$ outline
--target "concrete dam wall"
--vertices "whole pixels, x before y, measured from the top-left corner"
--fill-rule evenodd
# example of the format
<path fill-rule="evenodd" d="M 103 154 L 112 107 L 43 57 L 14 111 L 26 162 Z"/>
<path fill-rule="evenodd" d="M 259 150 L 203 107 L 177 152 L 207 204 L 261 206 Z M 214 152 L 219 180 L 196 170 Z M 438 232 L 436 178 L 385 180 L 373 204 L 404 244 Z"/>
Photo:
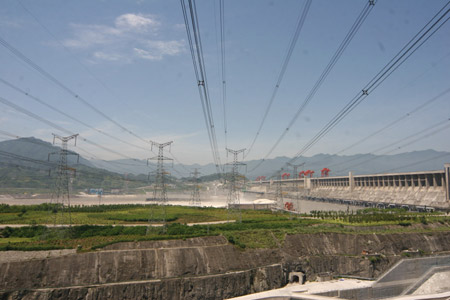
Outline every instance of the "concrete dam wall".
<path fill-rule="evenodd" d="M 283 245 L 275 249 L 263 249 L 241 250 L 229 244 L 224 237 L 208 237 L 175 241 L 123 243 L 112 245 L 100 251 L 74 254 L 50 258 L 7 262 L 0 264 L 0 299 L 187 299 L 220 299 L 233 297 L 280 287 L 286 284 L 290 272 L 304 272 L 308 280 L 312 280 L 325 271 L 335 275 L 349 275 L 371 277 L 379 275 L 400 259 L 401 250 L 410 247 L 418 248 L 427 253 L 438 253 L 450 251 L 450 232 L 428 234 L 374 234 L 362 235 L 326 233 L 287 235 Z M 363 250 L 370 253 L 380 253 L 383 257 L 375 264 L 361 254 Z"/>
<path fill-rule="evenodd" d="M 450 164 L 445 164 L 444 170 L 440 171 L 415 172 L 382 174 L 354 175 L 350 172 L 348 176 L 329 177 L 307 178 L 285 179 L 265 181 L 258 181 L 252 182 L 250 190 L 257 192 L 263 192 L 267 193 L 274 192 L 277 185 L 281 185 L 281 189 L 285 192 L 294 196 L 298 194 L 305 199 L 317 200 L 324 199 L 332 199 L 356 201 L 360 201 L 376 205 L 381 204 L 387 205 L 391 204 L 400 207 L 404 205 L 416 207 L 432 207 L 445 210 L 450 210 L 450 186 L 449 182 L 450 170 Z"/>

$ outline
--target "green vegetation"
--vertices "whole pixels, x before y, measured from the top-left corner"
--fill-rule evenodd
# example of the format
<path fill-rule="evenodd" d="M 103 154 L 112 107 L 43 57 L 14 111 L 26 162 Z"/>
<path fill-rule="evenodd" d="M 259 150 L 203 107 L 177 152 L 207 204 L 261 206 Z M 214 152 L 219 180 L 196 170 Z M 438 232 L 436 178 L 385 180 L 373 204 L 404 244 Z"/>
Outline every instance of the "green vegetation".
<path fill-rule="evenodd" d="M 341 211 L 312 211 L 311 214 L 314 218 L 325 220 L 334 220 L 344 224 L 365 225 L 371 225 L 369 224 L 380 225 L 397 224 L 403 226 L 410 226 L 411 224 L 420 222 L 425 225 L 427 224 L 427 220 L 439 215 L 439 212 L 427 213 L 409 212 L 402 209 L 384 209 L 368 208 L 354 212 L 352 211 L 348 213 Z"/>
<path fill-rule="evenodd" d="M 0 166 L 0 188 L 3 193 L 15 194 L 28 193 L 50 193 L 55 181 L 55 178 L 51 172 L 49 177 L 49 168 L 41 169 L 36 169 L 36 166 L 21 166 L 20 164 L 16 166 Z M 73 166 L 77 169 L 77 175 L 74 179 L 72 187 L 74 191 L 82 191 L 89 188 L 93 188 L 101 187 L 106 191 L 117 188 L 121 189 L 124 185 L 124 176 L 119 174 L 100 169 L 78 164 Z M 129 189 L 134 189 L 148 185 L 149 183 L 147 175 L 139 175 L 127 174 L 127 180 Z"/>
<path fill-rule="evenodd" d="M 353 213 L 333 212 L 314 212 L 310 215 L 303 215 L 299 218 L 292 218 L 291 214 L 279 212 L 246 210 L 242 211 L 242 223 L 200 224 L 190 226 L 186 223 L 226 221 L 229 213 L 224 209 L 166 206 L 166 219 L 168 223 L 166 227 L 156 225 L 148 227 L 147 223 L 151 212 L 156 223 L 162 219 L 163 208 L 155 205 L 121 205 L 77 206 L 71 207 L 72 227 L 47 227 L 42 225 L 51 223 L 53 215 L 62 208 L 54 205 L 42 204 L 41 205 L 19 206 L 0 205 L 0 224 L 28 224 L 29 226 L 16 228 L 6 227 L 0 230 L 0 250 L 36 250 L 69 248 L 84 251 L 100 248 L 110 244 L 125 241 L 160 240 L 165 239 L 183 239 L 193 237 L 213 235 L 223 235 L 233 244 L 242 249 L 255 248 L 271 248 L 282 247 L 286 234 L 312 234 L 328 232 L 353 234 L 382 233 L 429 232 L 450 230 L 450 218 L 439 214 L 419 213 L 411 213 L 400 210 L 364 210 Z"/>

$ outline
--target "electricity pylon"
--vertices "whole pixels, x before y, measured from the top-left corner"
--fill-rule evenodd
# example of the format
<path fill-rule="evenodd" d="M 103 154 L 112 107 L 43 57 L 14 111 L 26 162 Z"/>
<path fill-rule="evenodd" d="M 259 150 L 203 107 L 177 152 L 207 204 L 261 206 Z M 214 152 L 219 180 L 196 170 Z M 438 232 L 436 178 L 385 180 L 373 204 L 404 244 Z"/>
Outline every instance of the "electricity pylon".
<path fill-rule="evenodd" d="M 240 153 L 244 153 L 245 149 L 235 150 L 230 149 L 226 147 L 227 154 L 229 153 L 233 154 L 233 163 L 227 163 L 227 165 L 232 165 L 232 169 L 231 173 L 229 177 L 229 191 L 227 200 L 228 216 L 229 220 L 232 214 L 236 214 L 239 222 L 243 221 L 240 208 L 240 198 L 237 183 L 239 179 L 239 174 L 238 170 L 239 166 L 244 166 L 244 163 L 238 161 L 238 156 Z"/>
<path fill-rule="evenodd" d="M 283 168 L 277 172 L 277 180 L 278 178 L 276 185 L 275 199 L 278 207 L 281 209 L 285 208 L 284 207 L 282 191 L 282 174 Z"/>
<path fill-rule="evenodd" d="M 74 139 L 74 144 L 76 147 L 76 141 L 78 134 L 65 137 L 53 134 L 53 144 L 55 144 L 55 139 L 61 140 L 61 149 L 57 152 L 48 153 L 48 161 L 50 161 L 50 156 L 55 154 L 59 155 L 57 171 L 57 175 L 52 195 L 51 202 L 53 209 L 53 221 L 54 225 L 59 224 L 67 224 L 64 215 L 65 210 L 67 209 L 69 227 L 72 222 L 71 219 L 70 192 L 71 179 L 69 172 L 75 175 L 76 173 L 76 169 L 67 166 L 67 155 L 77 155 L 77 164 L 79 161 L 79 155 L 67 150 L 67 142 Z"/>
<path fill-rule="evenodd" d="M 190 201 L 190 205 L 193 206 L 201 206 L 200 192 L 199 189 L 200 188 L 198 175 L 200 174 L 197 168 L 193 169 L 195 170 L 191 174 L 193 177 L 194 184 L 193 187 L 192 195 Z"/>
<path fill-rule="evenodd" d="M 164 160 L 169 160 L 173 161 L 172 159 L 164 156 L 164 148 L 171 145 L 174 141 L 167 142 L 162 144 L 151 141 L 151 151 L 153 151 L 153 147 L 158 147 L 158 155 L 147 160 L 147 165 L 149 160 L 157 160 L 157 167 L 155 179 L 153 196 L 154 204 L 162 207 L 162 220 L 165 231 L 166 228 L 166 211 L 167 199 L 166 178 L 166 174 L 169 174 L 165 171 L 164 164 Z M 154 210 L 153 206 L 150 212 L 149 223 L 157 221 L 161 221 L 161 219 L 155 218 Z"/>
<path fill-rule="evenodd" d="M 300 214 L 300 208 L 299 191 L 299 185 L 298 178 L 299 180 L 298 167 L 305 166 L 305 163 L 298 164 L 296 165 L 289 163 L 287 164 L 292 167 L 293 167 L 293 169 L 294 177 L 293 175 L 294 181 L 294 189 L 296 193 L 297 210 Z"/>

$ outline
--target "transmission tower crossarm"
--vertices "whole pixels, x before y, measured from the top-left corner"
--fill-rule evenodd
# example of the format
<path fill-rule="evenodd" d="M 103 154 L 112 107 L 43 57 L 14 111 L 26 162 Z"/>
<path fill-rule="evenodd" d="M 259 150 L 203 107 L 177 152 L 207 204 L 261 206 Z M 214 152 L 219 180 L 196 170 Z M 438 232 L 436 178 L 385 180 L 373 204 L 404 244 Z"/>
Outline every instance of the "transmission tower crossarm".
<path fill-rule="evenodd" d="M 304 162 L 300 164 L 293 164 L 288 162 L 287 165 L 293 167 L 294 173 L 294 178 L 298 178 L 298 167 L 304 166 L 305 164 Z"/>

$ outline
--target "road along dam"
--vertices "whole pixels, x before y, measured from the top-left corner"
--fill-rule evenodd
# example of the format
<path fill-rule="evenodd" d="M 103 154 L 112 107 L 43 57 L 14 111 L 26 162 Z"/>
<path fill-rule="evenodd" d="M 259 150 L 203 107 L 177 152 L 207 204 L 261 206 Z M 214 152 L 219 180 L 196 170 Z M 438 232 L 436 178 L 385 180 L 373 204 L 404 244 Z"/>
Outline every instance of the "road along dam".
<path fill-rule="evenodd" d="M 241 249 L 229 243 L 224 236 L 214 236 L 181 240 L 133 242 L 112 244 L 98 251 L 83 253 L 53 252 L 47 256 L 20 256 L 20 254 L 4 252 L 0 253 L 0 299 L 225 299 L 282 287 L 288 283 L 290 275 L 303 273 L 308 281 L 316 280 L 325 274 L 329 276 L 357 276 L 367 278 L 376 278 L 401 259 L 405 249 L 416 248 L 420 255 L 436 255 L 450 252 L 450 232 L 440 232 L 388 234 L 360 234 L 326 233 L 286 235 L 277 248 L 269 249 Z"/>

